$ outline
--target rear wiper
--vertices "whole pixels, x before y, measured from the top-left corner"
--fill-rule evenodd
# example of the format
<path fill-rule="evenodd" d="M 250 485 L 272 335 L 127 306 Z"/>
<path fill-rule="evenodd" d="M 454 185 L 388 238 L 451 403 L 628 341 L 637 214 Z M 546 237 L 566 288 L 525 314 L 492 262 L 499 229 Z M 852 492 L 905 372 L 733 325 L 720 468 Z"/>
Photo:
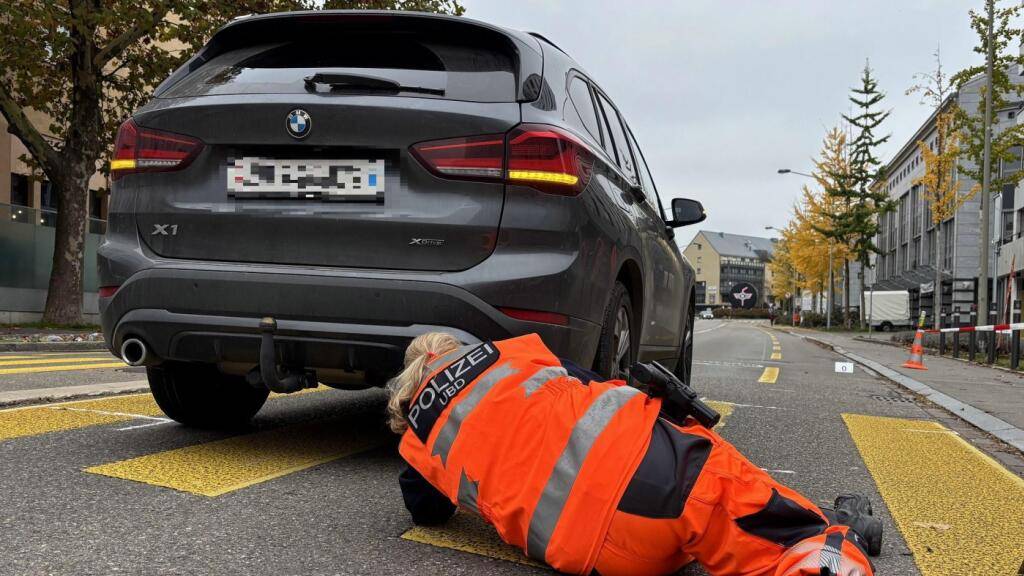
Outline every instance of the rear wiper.
<path fill-rule="evenodd" d="M 304 78 L 305 88 L 310 91 L 316 91 L 318 85 L 329 86 L 332 91 L 349 89 L 358 90 L 397 92 L 410 92 L 444 96 L 445 90 L 418 86 L 407 86 L 395 81 L 373 77 L 347 74 L 318 73 Z"/>

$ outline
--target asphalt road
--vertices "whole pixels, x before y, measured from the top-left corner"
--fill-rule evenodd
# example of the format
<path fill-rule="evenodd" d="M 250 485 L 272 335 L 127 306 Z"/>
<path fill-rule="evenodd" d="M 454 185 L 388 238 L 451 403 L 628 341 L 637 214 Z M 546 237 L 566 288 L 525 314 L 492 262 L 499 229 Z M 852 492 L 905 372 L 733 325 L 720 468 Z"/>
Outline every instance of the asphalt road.
<path fill-rule="evenodd" d="M 497 542 L 492 531 L 470 517 L 459 516 L 442 529 L 414 529 L 404 509 L 396 479 L 401 466 L 392 437 L 381 426 L 385 397 L 380 391 L 317 390 L 270 400 L 249 429 L 231 434 L 187 429 L 165 419 L 146 394 L 0 410 L 0 574 L 542 574 L 550 571 L 516 562 L 520 555 Z M 694 385 L 726 414 L 721 432 L 756 463 L 821 505 L 843 491 L 868 493 L 887 526 L 883 555 L 875 560 L 878 575 L 1013 574 L 1024 557 L 1024 483 L 969 444 L 977 433 L 857 367 L 851 375 L 834 372 L 838 355 L 758 323 L 714 320 L 697 322 Z M 49 357 L 0 354 L 0 391 L 142 378 L 120 366 L 88 368 L 111 360 L 10 363 Z M 18 372 L 32 367 L 77 365 L 82 369 Z"/>

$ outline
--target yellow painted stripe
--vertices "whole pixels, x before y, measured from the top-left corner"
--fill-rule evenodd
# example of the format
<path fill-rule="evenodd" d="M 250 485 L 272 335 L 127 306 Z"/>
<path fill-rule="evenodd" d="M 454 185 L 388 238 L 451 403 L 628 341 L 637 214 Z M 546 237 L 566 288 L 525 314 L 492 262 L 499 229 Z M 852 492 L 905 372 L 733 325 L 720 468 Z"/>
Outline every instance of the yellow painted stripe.
<path fill-rule="evenodd" d="M 22 374 L 48 372 L 84 370 L 122 367 L 127 365 L 123 362 L 117 362 L 109 362 L 86 364 L 58 365 L 12 368 L 6 368 L 0 369 L 0 375 Z"/>
<path fill-rule="evenodd" d="M 503 542 L 493 528 L 478 516 L 459 512 L 448 522 L 440 526 L 416 526 L 402 534 L 401 538 L 415 542 L 532 566 L 543 566 L 526 557 L 521 550 Z M 708 400 L 704 401 L 723 416 L 716 429 L 724 426 L 726 420 L 733 412 L 736 406 L 732 403 Z"/>
<path fill-rule="evenodd" d="M 719 423 L 715 428 L 720 430 L 725 424 L 726 420 L 733 412 L 735 408 L 735 404 L 727 402 L 708 400 L 704 402 L 721 414 L 721 419 Z"/>
<path fill-rule="evenodd" d="M 442 548 L 451 549 L 526 565 L 541 567 L 545 566 L 526 557 L 521 550 L 503 542 L 493 528 L 477 515 L 465 513 L 458 513 L 444 525 L 435 527 L 417 526 L 402 534 L 403 539 Z"/>
<path fill-rule="evenodd" d="M 774 384 L 779 376 L 780 369 L 777 367 L 766 367 L 763 372 L 758 381 L 759 383 Z"/>
<path fill-rule="evenodd" d="M 100 399 L 12 409 L 0 411 L 0 441 L 21 437 L 125 421 L 133 419 L 132 414 L 147 416 L 163 416 L 150 394 L 134 394 Z"/>
<path fill-rule="evenodd" d="M 782 360 L 782 357 L 781 352 L 773 352 L 770 357 L 770 360 Z"/>
<path fill-rule="evenodd" d="M 27 359 L 9 360 L 5 358 L 0 359 L 0 366 L 13 366 L 43 364 L 50 364 L 71 363 L 109 361 L 117 359 L 109 354 L 105 356 L 81 357 L 43 358 Z"/>
<path fill-rule="evenodd" d="M 992 459 L 937 422 L 846 414 L 842 415 L 868 469 L 873 477 L 923 576 L 1015 575 L 1024 560 L 1024 481 Z"/>
<path fill-rule="evenodd" d="M 385 441 L 384 432 L 378 431 L 340 429 L 337 423 L 318 422 L 275 429 L 177 449 L 87 468 L 86 472 L 140 482 L 205 496 L 213 497 L 270 480 L 376 447 Z"/>
<path fill-rule="evenodd" d="M 20 407 L 0 410 L 0 442 L 15 438 L 76 429 L 90 426 L 108 424 L 132 420 L 136 415 L 162 418 L 163 414 L 149 393 L 116 396 L 92 400 L 82 400 L 35 406 Z M 277 398 L 325 391 L 330 389 L 322 386 L 314 389 L 307 389 L 290 395 L 271 394 L 271 398 Z"/>

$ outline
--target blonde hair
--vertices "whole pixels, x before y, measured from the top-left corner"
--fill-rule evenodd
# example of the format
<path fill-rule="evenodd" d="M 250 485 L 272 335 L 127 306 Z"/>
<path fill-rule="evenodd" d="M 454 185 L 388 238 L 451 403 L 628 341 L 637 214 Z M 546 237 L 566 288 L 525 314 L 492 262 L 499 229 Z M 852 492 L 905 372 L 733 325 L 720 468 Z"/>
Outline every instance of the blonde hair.
<path fill-rule="evenodd" d="M 404 369 L 388 383 L 388 388 L 391 394 L 388 404 L 388 424 L 392 431 L 398 434 L 404 433 L 408 426 L 406 419 L 412 397 L 428 371 L 428 365 L 431 360 L 458 348 L 461 342 L 449 334 L 440 332 L 431 332 L 419 336 L 412 340 L 405 353 Z"/>

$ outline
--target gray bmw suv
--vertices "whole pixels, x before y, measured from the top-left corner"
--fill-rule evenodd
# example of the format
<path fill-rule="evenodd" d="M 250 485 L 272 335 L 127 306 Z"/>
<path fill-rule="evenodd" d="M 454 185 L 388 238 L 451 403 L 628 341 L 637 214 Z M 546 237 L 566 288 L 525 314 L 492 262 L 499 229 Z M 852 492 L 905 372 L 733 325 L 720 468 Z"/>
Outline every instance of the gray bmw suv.
<path fill-rule="evenodd" d="M 427 331 L 446 330 L 467 343 L 537 332 L 556 353 L 611 377 L 622 376 L 632 360 L 662 360 L 688 379 L 692 353 L 694 275 L 673 241 L 673 228 L 703 220 L 703 208 L 694 200 L 676 199 L 667 215 L 635 137 L 611 100 L 574 60 L 547 39 L 462 18 L 413 13 L 321 11 L 242 17 L 221 28 L 204 48 L 158 87 L 152 99 L 121 126 L 111 167 L 113 183 L 108 232 L 99 252 L 102 329 L 111 350 L 132 365 L 145 365 L 155 399 L 168 416 L 189 425 L 214 426 L 242 423 L 258 411 L 271 391 L 290 392 L 321 383 L 340 388 L 379 386 L 400 366 L 408 340 Z"/>

